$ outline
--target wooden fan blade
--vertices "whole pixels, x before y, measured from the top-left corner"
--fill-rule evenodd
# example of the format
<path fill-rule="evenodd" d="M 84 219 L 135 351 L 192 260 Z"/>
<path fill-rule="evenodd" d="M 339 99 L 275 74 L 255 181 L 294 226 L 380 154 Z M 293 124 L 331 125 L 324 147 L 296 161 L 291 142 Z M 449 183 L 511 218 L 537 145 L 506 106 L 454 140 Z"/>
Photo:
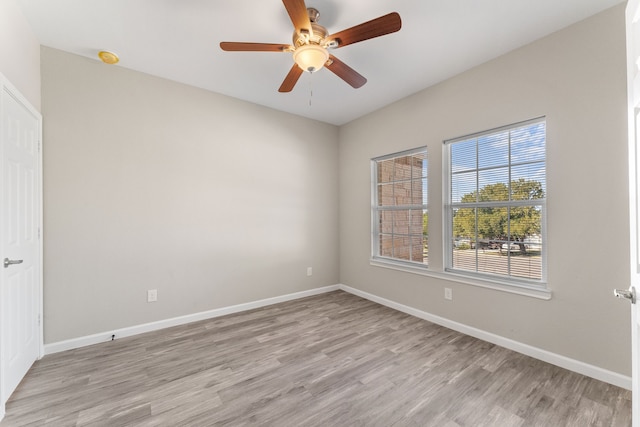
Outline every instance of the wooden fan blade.
<path fill-rule="evenodd" d="M 327 63 L 325 67 L 342 79 L 354 88 L 359 88 L 363 86 L 368 80 L 350 67 L 331 54 Z"/>
<path fill-rule="evenodd" d="M 289 48 L 292 48 L 292 46 L 285 44 L 259 43 L 247 42 L 221 42 L 220 45 L 221 49 L 225 51 L 253 51 L 276 52 L 283 52 Z"/>
<path fill-rule="evenodd" d="M 278 90 L 280 92 L 289 92 L 293 89 L 301 75 L 303 71 L 295 62 L 293 66 L 290 70 L 282 84 Z"/>
<path fill-rule="evenodd" d="M 394 12 L 361 24 L 328 36 L 325 41 L 330 42 L 334 40 L 338 43 L 337 47 L 341 47 L 358 42 L 399 31 L 401 28 L 401 19 L 399 13 Z"/>
<path fill-rule="evenodd" d="M 297 32 L 306 31 L 310 36 L 312 33 L 312 29 L 311 24 L 307 10 L 304 0 L 283 0 L 284 5 L 293 24 L 294 28 Z"/>

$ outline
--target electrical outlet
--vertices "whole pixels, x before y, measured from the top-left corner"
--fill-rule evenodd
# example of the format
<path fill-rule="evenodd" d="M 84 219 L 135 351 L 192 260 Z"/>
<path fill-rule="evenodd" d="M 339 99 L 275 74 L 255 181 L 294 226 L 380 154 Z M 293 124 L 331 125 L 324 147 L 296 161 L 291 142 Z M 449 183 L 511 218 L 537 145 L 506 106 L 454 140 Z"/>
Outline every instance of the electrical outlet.
<path fill-rule="evenodd" d="M 157 300 L 157 290 L 155 289 L 151 290 L 148 290 L 147 293 L 147 302 L 156 302 Z"/>
<path fill-rule="evenodd" d="M 307 276 L 312 276 L 313 272 L 312 267 L 308 267 L 307 270 Z"/>
<path fill-rule="evenodd" d="M 452 293 L 452 289 L 450 288 L 444 288 L 444 298 L 447 300 L 452 300 L 453 298 Z"/>

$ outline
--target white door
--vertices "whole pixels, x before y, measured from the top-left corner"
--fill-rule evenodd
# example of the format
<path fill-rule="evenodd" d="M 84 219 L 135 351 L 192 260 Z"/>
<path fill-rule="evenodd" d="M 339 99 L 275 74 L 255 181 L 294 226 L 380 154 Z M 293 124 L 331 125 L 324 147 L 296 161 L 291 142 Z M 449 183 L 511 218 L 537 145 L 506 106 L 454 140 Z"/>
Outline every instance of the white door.
<path fill-rule="evenodd" d="M 1 174 L 0 245 L 1 278 L 0 285 L 0 360 L 1 409 L 4 413 L 4 404 L 36 359 L 40 356 L 42 339 L 40 324 L 41 302 L 41 262 L 40 227 L 41 210 L 40 183 L 40 151 L 41 117 L 0 74 L 0 157 L 2 168 Z"/>
<path fill-rule="evenodd" d="M 639 338 L 640 330 L 640 303 L 635 303 L 635 293 L 636 289 L 640 291 L 640 196 L 640 102 L 640 0 L 629 0 L 626 12 L 628 86 L 629 162 L 629 172 L 630 238 L 631 282 L 629 291 L 618 291 L 616 295 L 625 297 L 632 300 L 632 403 L 633 427 L 640 427 L 640 342 Z"/>

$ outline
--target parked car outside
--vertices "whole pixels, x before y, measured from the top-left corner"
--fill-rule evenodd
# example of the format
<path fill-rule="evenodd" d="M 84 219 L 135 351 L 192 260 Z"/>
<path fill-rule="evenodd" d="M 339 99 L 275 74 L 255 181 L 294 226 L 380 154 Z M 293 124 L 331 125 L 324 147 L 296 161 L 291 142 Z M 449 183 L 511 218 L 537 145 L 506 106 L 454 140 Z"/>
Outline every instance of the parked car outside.
<path fill-rule="evenodd" d="M 512 252 L 520 252 L 521 248 L 520 244 L 514 242 L 510 242 L 508 243 L 504 243 L 501 248 L 501 251 Z"/>

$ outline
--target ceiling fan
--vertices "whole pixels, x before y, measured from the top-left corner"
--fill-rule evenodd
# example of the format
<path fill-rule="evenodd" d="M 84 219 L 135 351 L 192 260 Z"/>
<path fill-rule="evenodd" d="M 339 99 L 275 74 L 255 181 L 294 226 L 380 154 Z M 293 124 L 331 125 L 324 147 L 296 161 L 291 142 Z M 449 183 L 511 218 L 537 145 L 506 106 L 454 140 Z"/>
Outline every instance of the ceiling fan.
<path fill-rule="evenodd" d="M 291 92 L 304 70 L 312 73 L 324 67 L 328 69 L 354 88 L 359 88 L 367 82 L 366 78 L 329 53 L 329 49 L 335 49 L 355 43 L 395 32 L 401 30 L 401 19 L 398 13 L 394 12 L 330 35 L 324 27 L 318 24 L 319 12 L 315 9 L 306 7 L 304 0 L 282 0 L 294 27 L 293 44 L 254 43 L 248 42 L 220 42 L 221 50 L 229 51 L 292 52 L 295 62 L 279 88 L 279 92 Z"/>

